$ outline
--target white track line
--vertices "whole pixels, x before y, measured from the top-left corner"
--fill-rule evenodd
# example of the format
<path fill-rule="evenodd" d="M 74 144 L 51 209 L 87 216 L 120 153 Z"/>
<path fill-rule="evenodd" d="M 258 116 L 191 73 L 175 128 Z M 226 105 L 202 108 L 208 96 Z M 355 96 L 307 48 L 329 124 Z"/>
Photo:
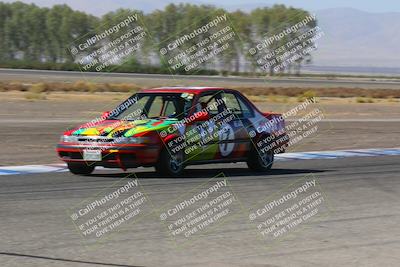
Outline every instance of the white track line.
<path fill-rule="evenodd" d="M 334 159 L 338 158 L 359 157 L 368 157 L 387 156 L 400 155 L 400 147 L 396 148 L 372 149 L 351 149 L 347 150 L 325 151 L 321 151 L 299 152 L 279 154 L 275 156 L 275 161 L 303 160 L 314 159 Z M 0 167 L 0 175 L 17 175 L 24 174 L 45 173 L 49 173 L 66 172 L 67 170 L 66 164 L 61 163 L 59 164 L 33 165 L 12 166 L 8 166 Z"/>

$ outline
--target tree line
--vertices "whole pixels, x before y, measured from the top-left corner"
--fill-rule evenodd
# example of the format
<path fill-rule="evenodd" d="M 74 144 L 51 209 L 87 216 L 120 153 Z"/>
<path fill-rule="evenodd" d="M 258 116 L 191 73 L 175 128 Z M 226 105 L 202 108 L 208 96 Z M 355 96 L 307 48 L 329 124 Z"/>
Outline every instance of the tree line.
<path fill-rule="evenodd" d="M 124 18 L 133 14 L 139 15 L 149 34 L 145 40 L 145 45 L 122 63 L 115 66 L 110 66 L 102 71 L 110 71 L 154 73 L 171 73 L 170 67 L 159 51 L 165 41 L 177 36 L 189 28 L 194 29 L 207 23 L 213 14 L 227 14 L 230 24 L 234 29 L 236 36 L 230 43 L 230 51 L 218 54 L 213 60 L 204 62 L 196 73 L 205 74 L 237 74 L 261 72 L 258 58 L 249 54 L 249 48 L 254 47 L 268 37 L 278 34 L 295 24 L 300 22 L 311 15 L 307 11 L 282 5 L 254 9 L 250 12 L 237 11 L 229 12 L 217 7 L 206 5 L 180 4 L 169 4 L 162 10 L 157 10 L 146 14 L 138 10 L 130 9 L 119 9 L 99 17 L 75 10 L 66 5 L 56 5 L 50 8 L 44 8 L 20 2 L 6 3 L 0 2 L 0 67 L 69 70 L 79 70 L 80 66 L 70 54 L 70 45 L 83 36 L 90 34 L 98 34 L 118 23 Z M 284 36 L 269 47 L 270 51 L 276 49 L 316 26 L 316 20 L 302 26 L 300 30 Z M 310 61 L 310 54 L 302 56 L 279 71 L 281 72 L 299 71 L 301 66 Z M 200 42 L 204 35 L 200 35 L 192 42 Z M 268 70 L 271 75 L 275 73 L 273 64 Z M 182 74 L 186 72 L 179 70 Z"/>

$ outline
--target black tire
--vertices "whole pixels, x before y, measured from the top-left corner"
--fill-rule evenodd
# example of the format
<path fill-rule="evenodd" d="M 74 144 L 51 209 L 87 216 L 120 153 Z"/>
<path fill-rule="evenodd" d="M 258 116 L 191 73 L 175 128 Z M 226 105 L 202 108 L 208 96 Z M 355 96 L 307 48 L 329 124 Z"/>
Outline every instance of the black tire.
<path fill-rule="evenodd" d="M 76 175 L 87 175 L 91 174 L 94 170 L 95 169 L 95 165 L 93 164 L 89 165 L 86 163 L 77 163 L 73 162 L 71 163 L 67 163 L 68 168 L 70 172 Z"/>
<path fill-rule="evenodd" d="M 173 149 L 169 150 L 165 147 L 161 152 L 157 163 L 155 166 L 156 171 L 161 175 L 169 177 L 177 177 L 181 175 L 182 174 L 185 167 L 183 163 L 184 163 L 183 156 L 183 151 L 179 151 L 175 153 L 172 153 Z"/>
<path fill-rule="evenodd" d="M 257 143 L 251 146 L 253 147 L 252 148 L 248 156 L 247 163 L 248 166 L 251 170 L 259 172 L 263 172 L 267 171 L 271 169 L 274 161 L 274 151 L 265 149 L 265 145 L 264 147 L 260 147 L 260 149 L 256 149 Z"/>

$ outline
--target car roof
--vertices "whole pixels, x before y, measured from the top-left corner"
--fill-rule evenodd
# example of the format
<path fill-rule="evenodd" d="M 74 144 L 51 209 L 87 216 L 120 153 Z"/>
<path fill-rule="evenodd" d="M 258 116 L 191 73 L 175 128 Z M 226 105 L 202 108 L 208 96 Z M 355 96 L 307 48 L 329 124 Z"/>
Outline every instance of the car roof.
<path fill-rule="evenodd" d="M 222 87 L 187 87 L 178 86 L 174 87 L 163 87 L 148 89 L 144 89 L 139 92 L 154 93 L 186 93 L 184 92 L 197 94 L 206 91 L 211 91 L 230 90 Z"/>

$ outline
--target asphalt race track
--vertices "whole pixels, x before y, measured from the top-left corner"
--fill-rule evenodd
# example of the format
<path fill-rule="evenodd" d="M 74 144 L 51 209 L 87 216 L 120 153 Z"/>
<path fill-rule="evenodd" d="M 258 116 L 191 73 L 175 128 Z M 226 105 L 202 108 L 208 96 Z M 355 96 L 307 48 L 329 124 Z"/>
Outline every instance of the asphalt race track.
<path fill-rule="evenodd" d="M 75 176 L 67 172 L 63 173 L 32 174 L 0 176 L 0 212 L 2 219 L 0 226 L 0 266 L 179 266 L 252 266 L 256 267 L 283 266 L 397 266 L 400 261 L 400 205 L 400 156 L 383 156 L 379 157 L 356 157 L 343 159 L 299 160 L 277 162 L 269 174 L 250 173 L 244 164 L 231 164 L 196 166 L 189 167 L 182 178 L 172 179 L 158 177 L 149 169 L 139 169 L 135 176 L 151 201 L 153 209 L 137 221 L 115 231 L 107 240 L 88 246 L 69 216 L 68 210 L 99 193 L 114 189 L 116 182 L 125 177 L 126 173 L 96 171 L 91 177 Z M 194 188 L 203 188 L 205 183 L 222 172 L 226 178 L 245 212 L 239 213 L 211 230 L 193 235 L 190 244 L 180 247 L 176 247 L 176 240 L 167 236 L 168 229 L 159 218 L 166 203 L 171 203 Z M 269 242 L 262 241 L 255 225 L 249 219 L 249 211 L 264 199 L 286 189 L 287 185 L 310 175 L 315 178 L 324 194 L 326 211 L 323 216 L 318 214 L 280 239 Z M 131 174 L 125 181 L 135 180 Z"/>

